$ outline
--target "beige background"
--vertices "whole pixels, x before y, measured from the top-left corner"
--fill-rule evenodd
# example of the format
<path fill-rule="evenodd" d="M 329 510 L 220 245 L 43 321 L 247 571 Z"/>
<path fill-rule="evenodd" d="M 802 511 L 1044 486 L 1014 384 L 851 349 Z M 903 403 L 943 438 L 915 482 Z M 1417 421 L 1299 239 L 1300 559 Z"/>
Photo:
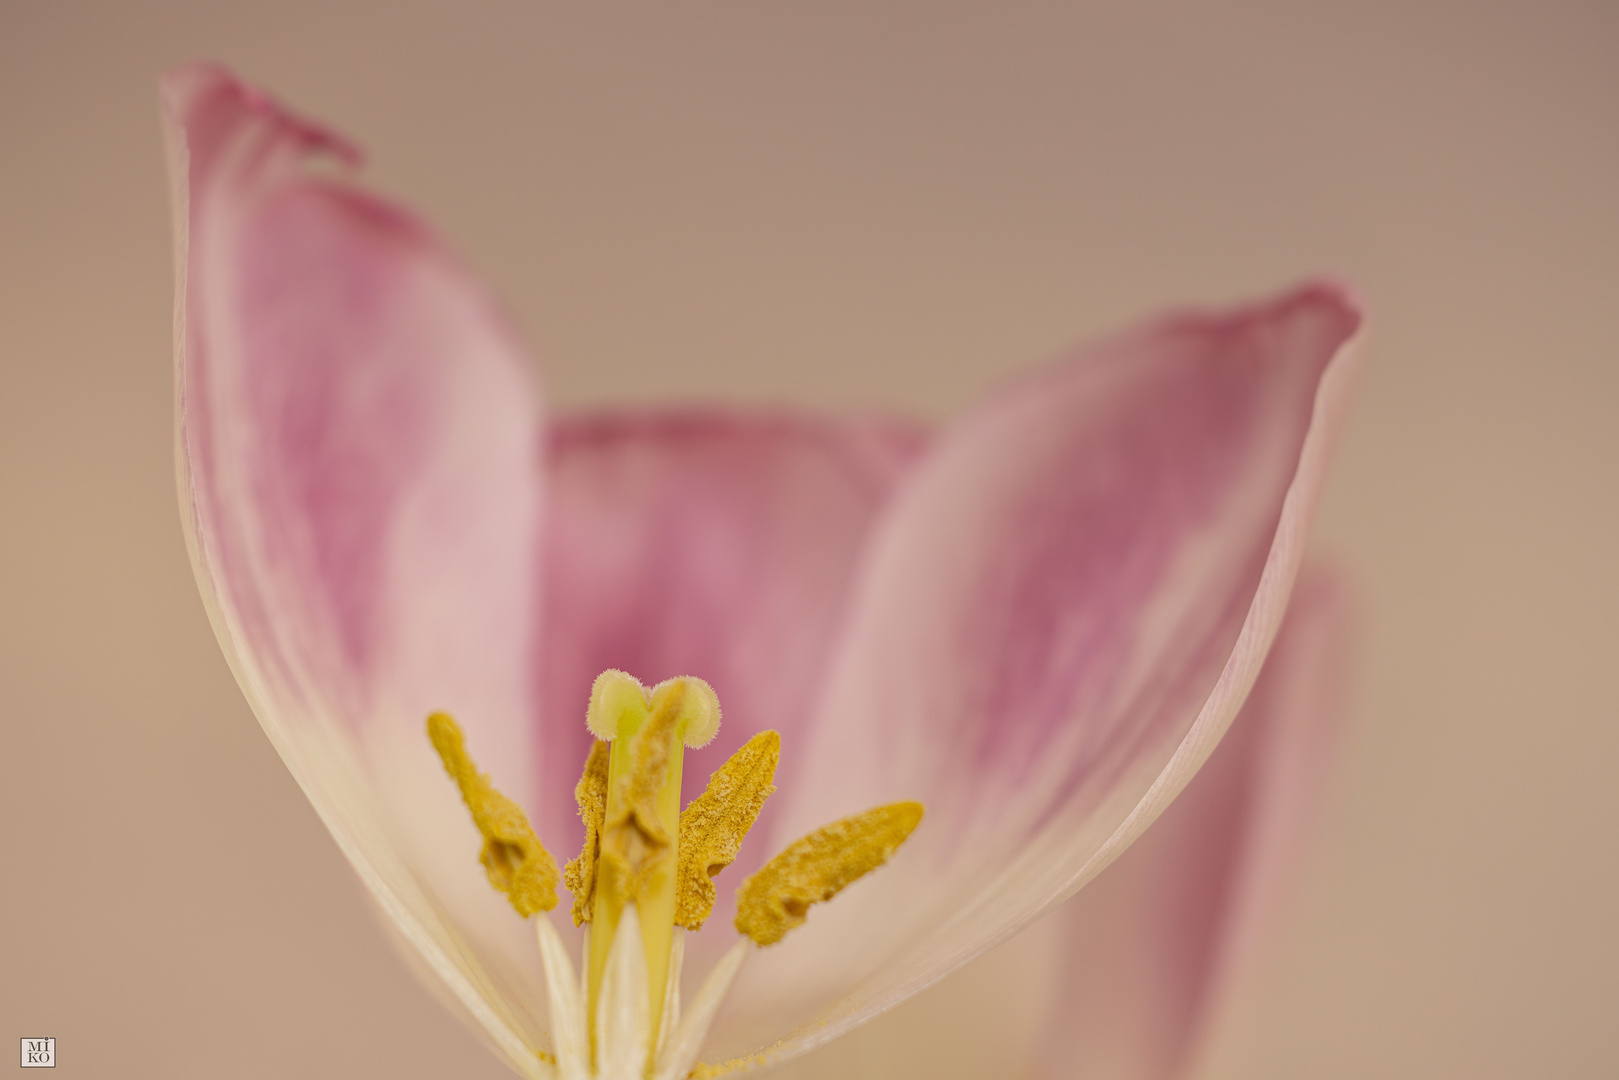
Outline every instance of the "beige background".
<path fill-rule="evenodd" d="M 1248 296 L 1320 269 L 1350 276 L 1371 299 L 1376 355 L 1324 506 L 1318 540 L 1359 578 L 1365 626 L 1359 695 L 1325 825 L 1274 959 L 1214 1054 L 1218 1078 L 1619 1076 L 1618 690 L 1619 592 L 1619 5 L 1581 2 L 1289 4 L 764 2 L 645 5 L 372 2 L 243 4 L 0 0 L 0 972 L 0 1061 L 17 1036 L 56 1036 L 63 1077 L 501 1077 L 503 1070 L 411 981 L 372 921 L 360 889 L 249 715 L 206 627 L 178 531 L 170 461 L 169 228 L 153 84 L 166 65 L 217 57 L 357 136 L 372 151 L 374 179 L 435 220 L 491 282 L 532 344 L 561 406 L 703 398 L 896 408 L 942 418 L 1004 374 L 1163 303 Z"/>

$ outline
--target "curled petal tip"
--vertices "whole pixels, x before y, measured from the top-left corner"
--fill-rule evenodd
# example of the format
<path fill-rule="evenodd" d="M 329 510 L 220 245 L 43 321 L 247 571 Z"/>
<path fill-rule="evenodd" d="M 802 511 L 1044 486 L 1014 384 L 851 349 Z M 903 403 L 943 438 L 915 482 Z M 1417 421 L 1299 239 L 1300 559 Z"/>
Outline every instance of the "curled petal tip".
<path fill-rule="evenodd" d="M 298 114 L 261 89 L 243 81 L 225 67 L 208 61 L 172 68 L 161 77 L 159 93 L 164 116 L 171 129 L 184 132 L 188 141 L 199 140 L 210 144 L 248 116 L 268 123 L 283 136 L 292 136 L 307 151 L 328 153 L 352 169 L 363 165 L 364 155 L 356 143 L 332 129 Z"/>

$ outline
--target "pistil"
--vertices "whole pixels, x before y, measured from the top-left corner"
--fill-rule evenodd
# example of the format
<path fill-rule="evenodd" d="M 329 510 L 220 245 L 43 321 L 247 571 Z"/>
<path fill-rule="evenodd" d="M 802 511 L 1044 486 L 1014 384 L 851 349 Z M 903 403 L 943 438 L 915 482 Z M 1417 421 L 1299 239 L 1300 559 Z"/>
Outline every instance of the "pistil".
<path fill-rule="evenodd" d="M 594 1022 L 611 947 L 627 905 L 635 905 L 645 960 L 646 987 L 652 1044 L 656 1045 L 666 998 L 677 903 L 681 782 L 684 746 L 705 744 L 719 727 L 718 703 L 711 688 L 699 679 L 673 679 L 646 692 L 633 677 L 611 670 L 597 679 L 586 720 L 597 739 L 610 741 L 605 804 L 594 877 L 594 899 L 588 963 L 588 1014 Z"/>

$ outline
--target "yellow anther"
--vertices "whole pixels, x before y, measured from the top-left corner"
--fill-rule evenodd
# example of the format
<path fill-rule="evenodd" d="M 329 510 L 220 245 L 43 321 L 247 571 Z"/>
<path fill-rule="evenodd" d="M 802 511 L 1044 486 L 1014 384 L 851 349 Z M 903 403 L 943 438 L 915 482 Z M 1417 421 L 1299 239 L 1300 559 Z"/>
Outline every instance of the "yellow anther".
<path fill-rule="evenodd" d="M 598 739 L 593 744 L 580 780 L 576 786 L 575 795 L 586 833 L 580 856 L 566 864 L 564 875 L 565 884 L 573 896 L 572 917 L 576 926 L 581 925 L 593 916 L 597 866 L 607 803 L 610 752 L 609 744 Z"/>
<path fill-rule="evenodd" d="M 913 831 L 923 816 L 923 806 L 914 802 L 900 802 L 883 806 L 831 823 L 792 843 L 744 882 L 738 891 L 737 930 L 762 947 L 776 943 L 790 930 L 802 924 L 810 905 L 828 900 L 863 875 L 882 865 Z"/>
<path fill-rule="evenodd" d="M 555 863 L 535 835 L 521 807 L 494 788 L 489 776 L 479 773 L 465 748 L 463 735 L 453 718 L 444 713 L 433 713 L 427 720 L 427 732 L 450 777 L 457 783 L 464 802 L 485 842 L 479 858 L 493 887 L 505 894 L 522 917 L 555 908 L 558 874 Z"/>
<path fill-rule="evenodd" d="M 712 775 L 704 792 L 692 801 L 680 815 L 675 924 L 699 931 L 712 910 L 717 894 L 712 878 L 735 860 L 742 840 L 753 825 L 767 797 L 776 790 L 772 783 L 780 755 L 780 735 L 773 730 L 757 733 Z"/>

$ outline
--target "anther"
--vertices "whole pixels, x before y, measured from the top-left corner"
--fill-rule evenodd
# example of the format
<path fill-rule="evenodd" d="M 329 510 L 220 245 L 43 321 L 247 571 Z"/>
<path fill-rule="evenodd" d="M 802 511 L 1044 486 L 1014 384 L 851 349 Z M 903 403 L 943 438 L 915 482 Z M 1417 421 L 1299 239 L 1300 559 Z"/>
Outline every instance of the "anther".
<path fill-rule="evenodd" d="M 555 862 L 536 837 L 521 807 L 496 789 L 488 776 L 479 772 L 466 750 L 463 735 L 453 718 L 443 712 L 431 714 L 427 721 L 427 733 L 449 776 L 456 781 L 464 802 L 485 842 L 479 857 L 492 886 L 507 896 L 515 910 L 524 917 L 554 908 L 557 902 L 555 889 L 558 878 Z"/>
<path fill-rule="evenodd" d="M 738 891 L 737 930 L 761 946 L 771 945 L 805 921 L 807 909 L 814 903 L 827 901 L 854 881 L 882 865 L 907 838 L 923 817 L 923 806 L 912 801 L 884 805 L 832 823 L 795 841 L 742 883 Z"/>
<path fill-rule="evenodd" d="M 773 730 L 757 733 L 712 775 L 704 792 L 695 798 L 680 815 L 675 924 L 694 930 L 701 929 L 718 896 L 712 879 L 736 859 L 743 839 L 754 824 L 767 797 L 775 791 L 772 781 L 780 758 L 780 735 Z"/>
<path fill-rule="evenodd" d="M 582 776 L 575 789 L 575 797 L 586 832 L 580 855 L 565 866 L 564 881 L 573 898 L 572 917 L 575 925 L 580 926 L 592 917 L 595 898 L 597 865 L 607 805 L 610 751 L 608 743 L 598 739 L 593 742 Z"/>

